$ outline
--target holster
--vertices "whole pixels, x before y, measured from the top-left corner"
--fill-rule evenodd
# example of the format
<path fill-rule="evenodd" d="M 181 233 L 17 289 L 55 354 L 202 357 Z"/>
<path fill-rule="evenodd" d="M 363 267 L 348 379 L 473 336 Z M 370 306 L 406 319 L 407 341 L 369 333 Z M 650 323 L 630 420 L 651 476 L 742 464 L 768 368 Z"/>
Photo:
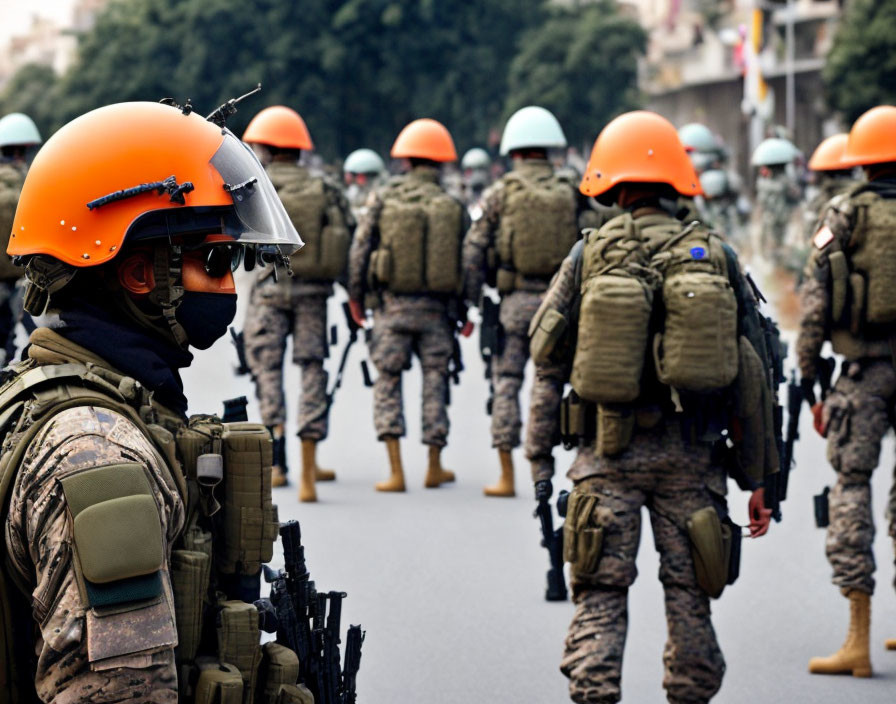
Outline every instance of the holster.
<path fill-rule="evenodd" d="M 691 544 L 691 549 L 697 583 L 704 592 L 712 598 L 718 598 L 726 585 L 734 582 L 739 575 L 741 536 L 739 529 L 727 516 L 722 520 L 714 507 L 710 506 L 693 513 L 687 520 L 686 525 Z"/>

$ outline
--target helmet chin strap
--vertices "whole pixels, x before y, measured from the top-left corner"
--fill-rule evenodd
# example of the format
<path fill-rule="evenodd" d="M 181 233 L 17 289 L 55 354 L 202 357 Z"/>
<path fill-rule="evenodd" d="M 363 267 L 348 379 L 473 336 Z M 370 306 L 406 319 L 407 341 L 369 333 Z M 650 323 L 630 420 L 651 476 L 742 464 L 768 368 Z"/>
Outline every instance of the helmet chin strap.
<path fill-rule="evenodd" d="M 156 245 L 153 250 L 153 271 L 155 286 L 148 296 L 148 300 L 161 309 L 162 316 L 176 343 L 185 350 L 188 346 L 187 333 L 175 317 L 176 310 L 184 295 L 184 289 L 182 283 L 183 259 L 182 246 L 167 243 L 163 245 Z"/>

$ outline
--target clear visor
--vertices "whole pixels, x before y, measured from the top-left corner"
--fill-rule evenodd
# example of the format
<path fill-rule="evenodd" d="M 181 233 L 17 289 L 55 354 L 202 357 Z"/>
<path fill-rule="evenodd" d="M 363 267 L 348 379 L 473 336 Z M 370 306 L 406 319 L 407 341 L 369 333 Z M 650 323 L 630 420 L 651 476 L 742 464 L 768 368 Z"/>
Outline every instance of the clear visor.
<path fill-rule="evenodd" d="M 233 233 L 239 243 L 278 247 L 285 256 L 297 251 L 304 244 L 292 223 L 264 169 L 252 151 L 229 131 L 225 131 L 225 139 L 211 160 L 211 164 L 223 179 L 226 191 L 231 195 L 241 231 Z"/>

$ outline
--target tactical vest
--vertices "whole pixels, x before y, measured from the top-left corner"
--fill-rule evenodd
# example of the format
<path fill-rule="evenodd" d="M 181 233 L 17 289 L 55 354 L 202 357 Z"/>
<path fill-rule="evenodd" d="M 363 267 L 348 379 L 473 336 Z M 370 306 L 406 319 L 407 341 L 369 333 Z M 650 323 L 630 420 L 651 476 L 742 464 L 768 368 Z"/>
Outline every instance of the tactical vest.
<path fill-rule="evenodd" d="M 371 258 L 368 270 L 372 286 L 399 294 L 458 294 L 461 284 L 461 268 L 460 261 L 464 222 L 464 207 L 435 183 L 411 176 L 394 180 L 382 193 L 383 205 L 378 219 L 379 243 Z"/>
<path fill-rule="evenodd" d="M 519 286 L 519 276 L 548 279 L 555 273 L 578 237 L 576 218 L 576 195 L 569 182 L 553 174 L 548 165 L 536 169 L 525 164 L 503 177 L 503 200 L 497 243 L 499 266 L 497 277 L 498 290 L 502 293 L 508 293 Z"/>
<path fill-rule="evenodd" d="M 185 530 L 173 545 L 169 567 L 173 592 L 178 646 L 176 650 L 181 702 L 244 704 L 275 702 L 312 702 L 309 692 L 296 683 L 298 660 L 293 652 L 279 644 L 260 645 L 259 614 L 255 606 L 240 599 L 259 598 L 251 593 L 263 562 L 271 560 L 278 529 L 277 510 L 271 501 L 270 468 L 272 457 L 271 438 L 264 426 L 247 423 L 222 423 L 216 416 L 194 416 L 185 424 L 174 416 L 160 414 L 138 382 L 94 364 L 71 363 L 42 365 L 30 360 L 13 366 L 0 390 L 0 434 L 4 438 L 0 455 L 0 505 L 5 522 L 10 488 L 27 447 L 54 416 L 67 409 L 86 406 L 106 408 L 126 416 L 152 441 L 183 500 L 186 514 Z M 115 520 L 126 520 L 141 502 L 133 480 L 146 482 L 146 477 L 101 468 L 74 475 L 78 482 L 62 482 L 70 510 L 76 515 L 75 541 L 87 539 L 77 534 L 83 516 L 90 512 L 98 534 L 127 534 L 127 528 L 115 532 Z M 33 629 L 26 595 L 30 595 L 29 585 L 15 583 L 15 572 L 7 568 L 0 575 L 0 678 L 15 704 L 34 703 L 33 673 L 21 662 L 22 643 L 30 643 Z M 152 576 L 134 568 L 136 558 L 127 560 L 126 576 L 114 573 L 116 561 L 79 549 L 79 559 L 73 561 L 85 603 L 127 609 L 128 602 L 151 595 Z M 107 571 L 102 584 L 89 581 L 97 571 Z M 134 536 L 133 553 L 145 552 L 145 546 Z M 99 483 L 91 481 L 91 473 L 105 472 Z M 25 619 L 16 619 L 15 607 L 24 608 Z"/>
<path fill-rule="evenodd" d="M 639 397 L 645 360 L 652 356 L 658 380 L 678 391 L 703 392 L 726 388 L 737 375 L 737 304 L 728 279 L 726 258 L 720 240 L 696 222 L 685 228 L 676 219 L 660 214 L 635 218 L 625 213 L 598 230 L 585 231 L 577 341 L 570 382 L 580 398 L 597 403 L 630 403 Z"/>
<path fill-rule="evenodd" d="M 324 180 L 313 176 L 305 169 L 289 163 L 274 162 L 268 168 L 269 175 L 286 210 L 305 245 L 290 257 L 291 268 L 296 276 L 307 280 L 332 281 L 344 276 L 351 236 L 341 210 L 328 194 Z"/>
<path fill-rule="evenodd" d="M 23 176 L 21 172 L 10 164 L 0 164 L 0 248 L 0 280 L 12 280 L 20 278 L 23 274 L 23 269 L 13 265 L 10 257 L 6 254 L 19 196 L 23 182 Z"/>

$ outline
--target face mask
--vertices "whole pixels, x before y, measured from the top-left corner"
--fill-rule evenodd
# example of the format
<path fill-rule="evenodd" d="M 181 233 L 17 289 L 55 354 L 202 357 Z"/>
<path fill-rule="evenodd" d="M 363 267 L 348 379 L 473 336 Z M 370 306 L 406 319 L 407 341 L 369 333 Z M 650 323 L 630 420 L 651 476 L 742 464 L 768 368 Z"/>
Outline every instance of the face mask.
<path fill-rule="evenodd" d="M 186 333 L 190 345 L 201 350 L 209 349 L 214 342 L 225 334 L 236 313 L 237 297 L 236 293 L 217 293 L 185 291 L 180 304 L 176 310 L 175 317 Z"/>

